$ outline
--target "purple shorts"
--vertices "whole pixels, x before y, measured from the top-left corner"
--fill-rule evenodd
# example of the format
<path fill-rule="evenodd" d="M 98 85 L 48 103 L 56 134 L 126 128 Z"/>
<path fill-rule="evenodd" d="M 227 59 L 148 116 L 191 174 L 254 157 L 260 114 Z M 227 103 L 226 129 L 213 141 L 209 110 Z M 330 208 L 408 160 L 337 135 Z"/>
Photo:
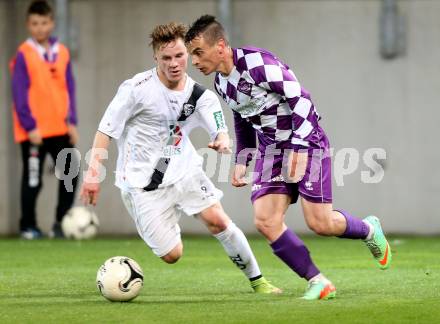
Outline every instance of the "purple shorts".
<path fill-rule="evenodd" d="M 258 156 L 255 165 L 251 199 L 252 203 L 257 199 L 268 194 L 285 194 L 291 196 L 291 203 L 297 202 L 299 194 L 308 201 L 316 203 L 332 203 L 332 197 L 331 160 L 329 149 L 329 143 L 325 133 L 322 133 L 318 143 L 306 150 L 308 153 L 308 162 L 303 179 L 297 183 L 289 182 L 287 177 L 288 167 L 288 156 L 292 149 L 276 149 L 269 147 L 264 148 L 260 147 Z"/>

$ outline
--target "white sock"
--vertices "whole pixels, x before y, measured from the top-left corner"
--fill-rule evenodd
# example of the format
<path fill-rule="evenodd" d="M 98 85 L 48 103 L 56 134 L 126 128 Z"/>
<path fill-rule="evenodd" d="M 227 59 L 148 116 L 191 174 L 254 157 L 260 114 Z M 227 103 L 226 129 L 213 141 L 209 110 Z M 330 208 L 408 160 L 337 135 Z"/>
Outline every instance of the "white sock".
<path fill-rule="evenodd" d="M 366 241 L 371 239 L 373 237 L 374 233 L 374 226 L 368 222 L 364 221 L 364 223 L 368 225 L 370 230 L 369 231 L 369 232 L 366 238 L 365 239 Z"/>
<path fill-rule="evenodd" d="M 245 236 L 241 230 L 232 222 L 231 222 L 226 229 L 222 232 L 214 235 L 220 242 L 223 246 L 227 254 L 234 264 L 250 279 L 262 275 L 255 257 Z"/>

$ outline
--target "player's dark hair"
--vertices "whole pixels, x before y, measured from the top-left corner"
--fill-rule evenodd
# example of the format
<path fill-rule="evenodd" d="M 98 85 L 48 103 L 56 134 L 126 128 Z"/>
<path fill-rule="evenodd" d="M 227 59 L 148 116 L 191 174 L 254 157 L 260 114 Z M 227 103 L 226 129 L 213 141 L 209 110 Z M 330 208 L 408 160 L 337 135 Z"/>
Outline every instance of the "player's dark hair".
<path fill-rule="evenodd" d="M 221 23 L 217 21 L 215 16 L 209 15 L 203 15 L 196 20 L 190 27 L 185 37 L 185 43 L 187 44 L 193 40 L 193 39 L 202 35 L 209 45 L 212 45 L 219 40 L 222 39 L 227 43 L 228 41 L 226 33 Z"/>
<path fill-rule="evenodd" d="M 33 1 L 28 8 L 26 17 L 28 17 L 33 14 L 37 14 L 43 16 L 49 16 L 53 17 L 53 10 L 51 6 L 49 5 L 47 1 L 41 0 L 36 0 L 38 1 Z"/>
<path fill-rule="evenodd" d="M 167 44 L 180 38 L 180 39 L 185 40 L 185 34 L 187 30 L 186 26 L 180 23 L 170 22 L 171 23 L 156 26 L 153 30 L 150 35 L 151 41 L 149 45 L 153 47 L 154 53 L 162 46 Z"/>

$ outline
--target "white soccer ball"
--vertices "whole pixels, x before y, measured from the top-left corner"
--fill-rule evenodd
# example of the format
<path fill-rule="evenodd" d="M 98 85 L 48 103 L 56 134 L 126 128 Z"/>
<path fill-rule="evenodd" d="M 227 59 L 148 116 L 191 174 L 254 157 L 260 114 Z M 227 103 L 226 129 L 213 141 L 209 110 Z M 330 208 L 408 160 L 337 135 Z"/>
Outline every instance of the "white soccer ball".
<path fill-rule="evenodd" d="M 64 217 L 61 224 L 62 229 L 64 234 L 66 238 L 71 238 L 79 240 L 88 239 L 93 238 L 97 234 L 99 223 L 99 221 L 95 213 L 86 207 L 78 206 L 70 209 Z"/>
<path fill-rule="evenodd" d="M 117 256 L 107 259 L 104 264 L 98 269 L 96 281 L 100 293 L 107 299 L 111 301 L 129 301 L 137 297 L 143 286 L 143 272 L 138 263 L 129 257 L 121 256 Z"/>

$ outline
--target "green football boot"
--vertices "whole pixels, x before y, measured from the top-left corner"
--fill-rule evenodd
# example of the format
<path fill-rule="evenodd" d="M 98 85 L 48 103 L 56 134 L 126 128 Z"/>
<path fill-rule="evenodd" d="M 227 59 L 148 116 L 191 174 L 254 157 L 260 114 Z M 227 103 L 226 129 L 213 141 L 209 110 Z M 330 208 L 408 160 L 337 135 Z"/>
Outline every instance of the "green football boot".
<path fill-rule="evenodd" d="M 363 220 L 368 223 L 374 227 L 374 234 L 370 240 L 364 240 L 365 243 L 378 263 L 379 268 L 383 270 L 389 268 L 392 260 L 392 255 L 390 246 L 384 235 L 379 219 L 375 216 L 368 216 Z"/>
<path fill-rule="evenodd" d="M 255 293 L 264 294 L 281 294 L 282 290 L 278 288 L 273 285 L 263 277 L 260 278 L 252 281 L 251 282 L 251 286 Z"/>
<path fill-rule="evenodd" d="M 326 300 L 335 298 L 336 294 L 336 289 L 335 287 L 330 281 L 326 280 L 321 280 L 317 281 L 314 281 L 310 282 L 306 291 L 302 298 L 302 299 L 307 300 Z"/>

